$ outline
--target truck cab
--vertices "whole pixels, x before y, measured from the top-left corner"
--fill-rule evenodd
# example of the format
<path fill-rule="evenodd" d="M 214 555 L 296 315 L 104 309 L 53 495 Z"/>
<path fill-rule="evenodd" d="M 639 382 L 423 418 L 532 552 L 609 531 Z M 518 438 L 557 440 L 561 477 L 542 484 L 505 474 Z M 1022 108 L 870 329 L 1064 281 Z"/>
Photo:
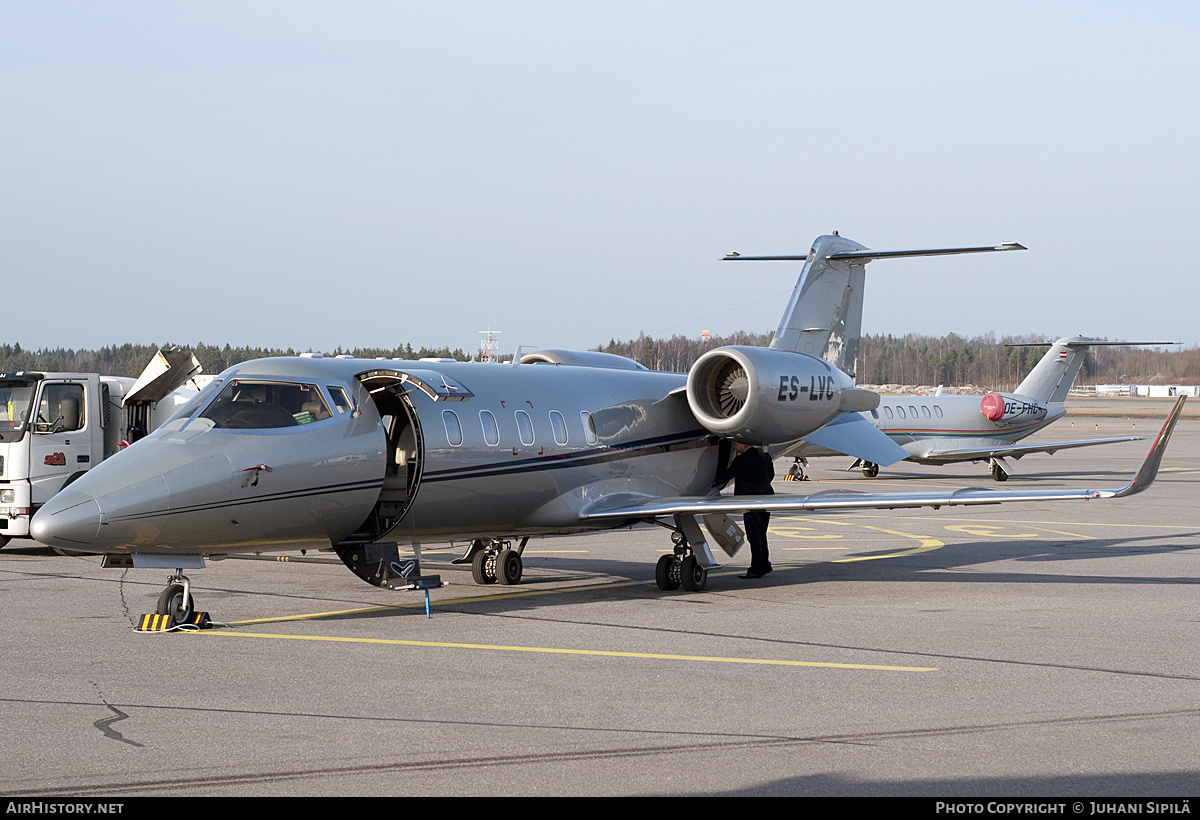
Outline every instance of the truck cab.
<path fill-rule="evenodd" d="M 101 376 L 95 373 L 0 373 L 0 547 L 12 537 L 28 537 L 30 516 L 71 480 L 118 451 L 121 439 L 121 401 L 134 380 Z"/>

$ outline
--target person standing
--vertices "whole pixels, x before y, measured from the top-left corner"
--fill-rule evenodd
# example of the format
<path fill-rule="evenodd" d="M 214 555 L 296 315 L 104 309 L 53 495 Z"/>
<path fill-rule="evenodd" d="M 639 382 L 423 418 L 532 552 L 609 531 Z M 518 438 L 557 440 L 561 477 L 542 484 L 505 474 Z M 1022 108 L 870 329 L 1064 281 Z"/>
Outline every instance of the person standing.
<path fill-rule="evenodd" d="M 718 489 L 724 487 L 730 480 L 734 480 L 734 495 L 774 495 L 771 482 L 774 477 L 773 461 L 769 455 L 757 447 L 737 442 L 735 448 L 738 454 L 727 468 L 718 472 L 714 484 Z M 739 577 L 745 579 L 761 578 L 772 571 L 767 540 L 770 513 L 766 511 L 749 511 L 743 514 L 744 526 L 751 552 L 751 563 L 747 572 Z"/>

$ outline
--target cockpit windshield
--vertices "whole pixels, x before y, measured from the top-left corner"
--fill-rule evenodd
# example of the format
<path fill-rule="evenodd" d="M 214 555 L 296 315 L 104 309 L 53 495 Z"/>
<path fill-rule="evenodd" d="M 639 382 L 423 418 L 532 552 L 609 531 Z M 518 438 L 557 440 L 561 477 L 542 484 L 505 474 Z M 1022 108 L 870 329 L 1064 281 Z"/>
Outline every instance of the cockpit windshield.
<path fill-rule="evenodd" d="M 293 427 L 324 420 L 332 415 L 318 385 L 235 379 L 226 383 L 217 398 L 200 414 L 200 418 L 211 419 L 215 428 L 236 429 L 267 429 Z"/>
<path fill-rule="evenodd" d="M 4 379 L 0 381 L 0 441 L 16 441 L 22 437 L 27 426 L 31 408 L 38 383 L 38 380 L 26 380 Z"/>

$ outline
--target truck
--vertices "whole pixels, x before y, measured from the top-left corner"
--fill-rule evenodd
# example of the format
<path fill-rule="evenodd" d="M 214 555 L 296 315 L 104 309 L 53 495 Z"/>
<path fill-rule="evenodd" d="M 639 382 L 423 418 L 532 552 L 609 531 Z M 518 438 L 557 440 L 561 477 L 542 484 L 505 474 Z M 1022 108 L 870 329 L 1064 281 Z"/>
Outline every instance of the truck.
<path fill-rule="evenodd" d="M 90 373 L 28 372 L 0 373 L 0 549 L 11 539 L 29 537 L 29 523 L 34 513 L 56 493 L 91 468 L 148 434 L 199 388 L 199 364 L 191 353 L 159 350 L 138 380 Z"/>

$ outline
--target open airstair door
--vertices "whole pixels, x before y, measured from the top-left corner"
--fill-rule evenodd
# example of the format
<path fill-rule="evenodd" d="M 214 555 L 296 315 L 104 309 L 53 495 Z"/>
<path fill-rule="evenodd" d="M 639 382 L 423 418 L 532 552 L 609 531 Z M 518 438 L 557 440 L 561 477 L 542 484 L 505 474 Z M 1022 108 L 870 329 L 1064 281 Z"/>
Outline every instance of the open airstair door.
<path fill-rule="evenodd" d="M 457 381 L 432 371 L 416 369 L 410 370 L 376 369 L 359 374 L 358 378 L 370 394 L 376 409 L 382 419 L 386 436 L 387 462 L 382 492 L 371 514 L 347 542 L 366 542 L 378 540 L 397 526 L 415 501 L 420 484 L 424 461 L 424 443 L 419 417 L 409 395 L 412 391 L 420 391 L 434 401 L 466 401 L 474 395 Z"/>

